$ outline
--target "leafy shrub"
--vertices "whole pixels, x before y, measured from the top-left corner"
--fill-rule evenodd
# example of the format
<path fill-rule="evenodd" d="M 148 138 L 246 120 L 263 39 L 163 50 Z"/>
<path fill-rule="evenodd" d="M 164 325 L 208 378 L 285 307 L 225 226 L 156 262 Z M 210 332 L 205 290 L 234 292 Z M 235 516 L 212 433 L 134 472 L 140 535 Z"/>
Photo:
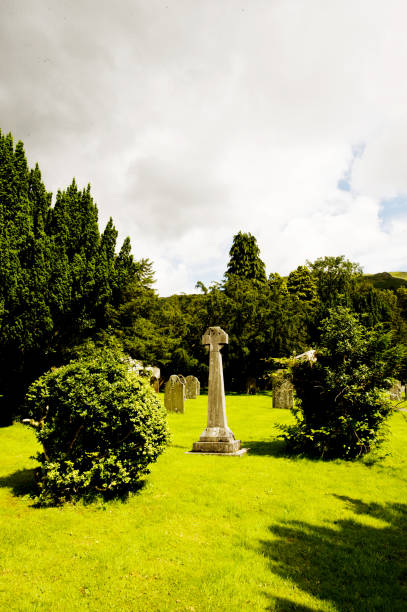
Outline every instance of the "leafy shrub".
<path fill-rule="evenodd" d="M 292 382 L 292 373 L 290 369 L 279 369 L 277 370 L 276 370 L 271 373 L 272 387 L 280 387 L 286 382 Z"/>
<path fill-rule="evenodd" d="M 130 369 L 125 357 L 114 351 L 99 352 L 92 357 L 86 356 L 60 368 L 49 371 L 34 382 L 29 389 L 26 399 L 30 417 L 30 424 L 36 428 L 37 437 L 43 446 L 43 451 L 37 457 L 41 465 L 39 477 L 39 503 L 56 503 L 80 497 L 90 497 L 98 493 L 110 496 L 122 495 L 137 488 L 141 477 L 150 472 L 149 466 L 163 451 L 169 438 L 165 411 L 153 390 Z"/>
<path fill-rule="evenodd" d="M 292 367 L 293 381 L 298 399 L 294 412 L 297 424 L 285 428 L 285 437 L 291 450 L 328 458 L 339 457 L 351 459 L 363 455 L 382 440 L 382 426 L 391 411 L 392 406 L 384 389 L 391 385 L 391 369 L 398 362 L 399 348 L 391 346 L 391 336 L 380 330 L 369 330 L 359 323 L 358 318 L 345 307 L 329 310 L 329 316 L 322 322 L 320 346 L 317 352 L 317 362 L 313 364 L 307 361 L 296 362 Z"/>

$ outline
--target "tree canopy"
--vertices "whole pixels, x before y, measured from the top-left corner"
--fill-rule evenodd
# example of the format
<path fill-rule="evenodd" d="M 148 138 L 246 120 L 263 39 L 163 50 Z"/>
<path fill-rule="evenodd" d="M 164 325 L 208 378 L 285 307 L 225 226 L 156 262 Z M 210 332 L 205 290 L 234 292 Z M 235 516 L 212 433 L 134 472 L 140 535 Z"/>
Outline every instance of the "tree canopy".
<path fill-rule="evenodd" d="M 286 439 L 294 450 L 329 458 L 337 457 L 354 458 L 365 454 L 380 441 L 380 429 L 392 408 L 389 398 L 385 396 L 383 389 L 390 386 L 390 379 L 397 365 L 397 361 L 405 358 L 405 352 L 392 342 L 391 333 L 385 333 L 379 328 L 372 330 L 361 324 L 357 316 L 347 308 L 339 306 L 329 310 L 328 315 L 321 324 L 316 363 L 297 361 L 292 365 L 293 381 L 298 400 L 295 410 L 296 424 L 286 428 Z"/>
<path fill-rule="evenodd" d="M 117 233 L 111 218 L 101 235 L 99 230 L 97 205 L 93 202 L 89 186 L 81 191 L 74 180 L 68 188 L 57 193 L 55 205 L 51 206 L 51 197 L 42 181 L 38 164 L 32 171 L 28 167 L 23 145 L 20 141 L 14 148 L 12 136 L 0 133 L 0 323 L 1 327 L 0 348 L 0 424 L 7 424 L 18 411 L 28 385 L 40 374 L 51 366 L 67 362 L 74 346 L 108 328 L 122 313 L 125 303 L 132 302 L 151 285 L 151 270 L 146 273 L 148 262 L 135 262 L 130 251 L 130 242 L 127 238 L 117 255 L 116 250 Z"/>
<path fill-rule="evenodd" d="M 257 240 L 252 234 L 240 232 L 234 236 L 232 245 L 229 254 L 230 258 L 225 275 L 227 280 L 234 276 L 241 278 L 262 282 L 266 282 L 265 263 L 259 258 L 260 250 L 257 244 Z"/>

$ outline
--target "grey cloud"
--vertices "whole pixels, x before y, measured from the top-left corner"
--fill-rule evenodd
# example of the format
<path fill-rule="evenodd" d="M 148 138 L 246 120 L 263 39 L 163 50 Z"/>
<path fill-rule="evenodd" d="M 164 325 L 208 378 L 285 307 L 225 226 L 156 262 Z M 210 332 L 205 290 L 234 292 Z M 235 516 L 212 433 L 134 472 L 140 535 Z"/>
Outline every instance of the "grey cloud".
<path fill-rule="evenodd" d="M 126 199 L 129 203 L 129 211 L 134 210 L 137 214 L 137 222 L 141 230 L 154 235 L 161 235 L 164 240 L 180 238 L 183 234 L 197 226 L 206 227 L 209 223 L 223 220 L 223 211 L 227 211 L 228 197 L 228 192 L 225 186 L 211 181 L 211 173 L 208 172 L 209 178 L 205 174 L 208 169 L 206 166 L 196 167 L 186 164 L 186 160 L 174 162 L 152 158 L 139 160 L 129 168 L 128 173 L 129 182 Z"/>
<path fill-rule="evenodd" d="M 129 233 L 135 246 L 142 243 L 145 257 L 151 252 L 164 261 L 168 254 L 190 266 L 188 234 L 200 228 L 201 271 L 208 273 L 204 245 L 211 240 L 220 253 L 238 228 L 254 232 L 265 247 L 264 256 L 272 269 L 298 265 L 301 250 L 291 245 L 312 240 L 316 251 L 325 248 L 322 231 L 313 231 L 320 221 L 323 228 L 342 205 L 336 203 L 336 186 L 349 161 L 353 144 L 366 141 L 366 154 L 355 163 L 354 179 L 360 194 L 371 197 L 371 244 L 383 239 L 375 225 L 375 198 L 405 190 L 406 119 L 407 83 L 403 77 L 407 61 L 406 6 L 403 1 L 357 0 L 350 1 L 254 0 L 247 4 L 231 0 L 121 0 L 115 4 L 109 0 L 36 0 L 2 0 L 0 24 L 0 127 L 25 142 L 31 164 L 38 160 L 48 189 L 64 188 L 75 174 L 80 184 L 91 182 L 103 224 L 111 214 L 122 236 Z M 395 236 L 386 236 L 386 247 L 400 257 L 402 250 Z M 338 232 L 332 236 L 342 254 L 344 242 L 351 251 L 353 245 Z M 343 216 L 343 227 L 356 225 L 351 213 Z M 279 238 L 286 226 L 290 226 L 290 244 Z M 313 218 L 313 224 L 294 221 Z M 219 231 L 214 236 L 214 219 Z"/>

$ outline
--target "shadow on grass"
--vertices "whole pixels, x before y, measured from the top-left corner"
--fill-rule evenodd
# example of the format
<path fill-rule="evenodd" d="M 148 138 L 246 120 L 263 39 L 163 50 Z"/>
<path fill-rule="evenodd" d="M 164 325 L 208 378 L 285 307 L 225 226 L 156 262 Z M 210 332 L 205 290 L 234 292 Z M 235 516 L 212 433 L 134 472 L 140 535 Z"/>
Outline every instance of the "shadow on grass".
<path fill-rule="evenodd" d="M 297 612 L 316 612 L 316 610 L 313 606 L 312 608 L 299 604 L 293 602 L 288 599 L 282 598 L 275 598 L 273 607 L 266 608 L 267 611 L 284 612 L 294 610 Z M 319 607 L 317 611 L 319 612 Z"/>
<path fill-rule="evenodd" d="M 249 452 L 251 455 L 270 456 L 278 457 L 279 456 L 286 456 L 286 444 L 284 440 L 274 439 L 273 440 L 267 441 L 262 440 L 260 441 L 246 440 L 248 441 L 242 441 L 242 447 L 246 447 L 251 448 Z"/>
<path fill-rule="evenodd" d="M 33 497 L 38 490 L 35 478 L 36 469 L 23 469 L 15 472 L 4 477 L 0 477 L 0 487 L 11 489 L 13 494 L 16 496 L 22 496 L 29 495 Z"/>
<path fill-rule="evenodd" d="M 274 539 L 261 542 L 261 552 L 268 558 L 272 572 L 296 583 L 297 587 L 324 602 L 331 602 L 339 612 L 385 610 L 399 612 L 407 610 L 407 504 L 366 504 L 359 500 L 341 496 L 335 496 L 357 515 L 367 517 L 370 524 L 364 524 L 356 517 L 335 521 L 332 527 L 322 527 L 296 521 L 292 521 L 269 527 Z M 269 609 L 284 611 L 309 609 L 289 600 L 274 600 Z"/>

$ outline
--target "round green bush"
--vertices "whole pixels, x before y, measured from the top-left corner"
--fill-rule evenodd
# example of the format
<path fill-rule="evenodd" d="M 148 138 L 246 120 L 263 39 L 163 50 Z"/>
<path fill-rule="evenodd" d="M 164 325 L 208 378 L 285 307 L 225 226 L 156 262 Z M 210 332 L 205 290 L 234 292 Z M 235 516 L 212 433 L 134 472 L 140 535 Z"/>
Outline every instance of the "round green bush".
<path fill-rule="evenodd" d="M 125 357 L 109 351 L 74 361 L 65 366 L 49 371 L 34 382 L 29 389 L 26 399 L 31 425 L 36 428 L 37 437 L 44 447 L 37 457 L 41 465 L 38 478 L 40 503 L 60 503 L 66 500 L 92 496 L 99 493 L 109 496 L 122 495 L 139 487 L 141 477 L 150 472 L 150 465 L 163 451 L 169 439 L 165 411 L 155 393 L 144 380 L 132 372 Z"/>
<path fill-rule="evenodd" d="M 295 425 L 285 427 L 285 436 L 290 450 L 320 457 L 353 459 L 364 455 L 383 441 L 384 423 L 393 409 L 385 389 L 389 387 L 391 374 L 398 355 L 398 347 L 392 346 L 391 336 L 380 329 L 370 330 L 362 325 L 355 314 L 343 307 L 329 310 L 329 316 L 322 321 L 320 342 L 317 351 L 317 362 L 301 361 L 293 363 L 292 372 L 297 401 L 293 411 L 296 419 Z"/>

